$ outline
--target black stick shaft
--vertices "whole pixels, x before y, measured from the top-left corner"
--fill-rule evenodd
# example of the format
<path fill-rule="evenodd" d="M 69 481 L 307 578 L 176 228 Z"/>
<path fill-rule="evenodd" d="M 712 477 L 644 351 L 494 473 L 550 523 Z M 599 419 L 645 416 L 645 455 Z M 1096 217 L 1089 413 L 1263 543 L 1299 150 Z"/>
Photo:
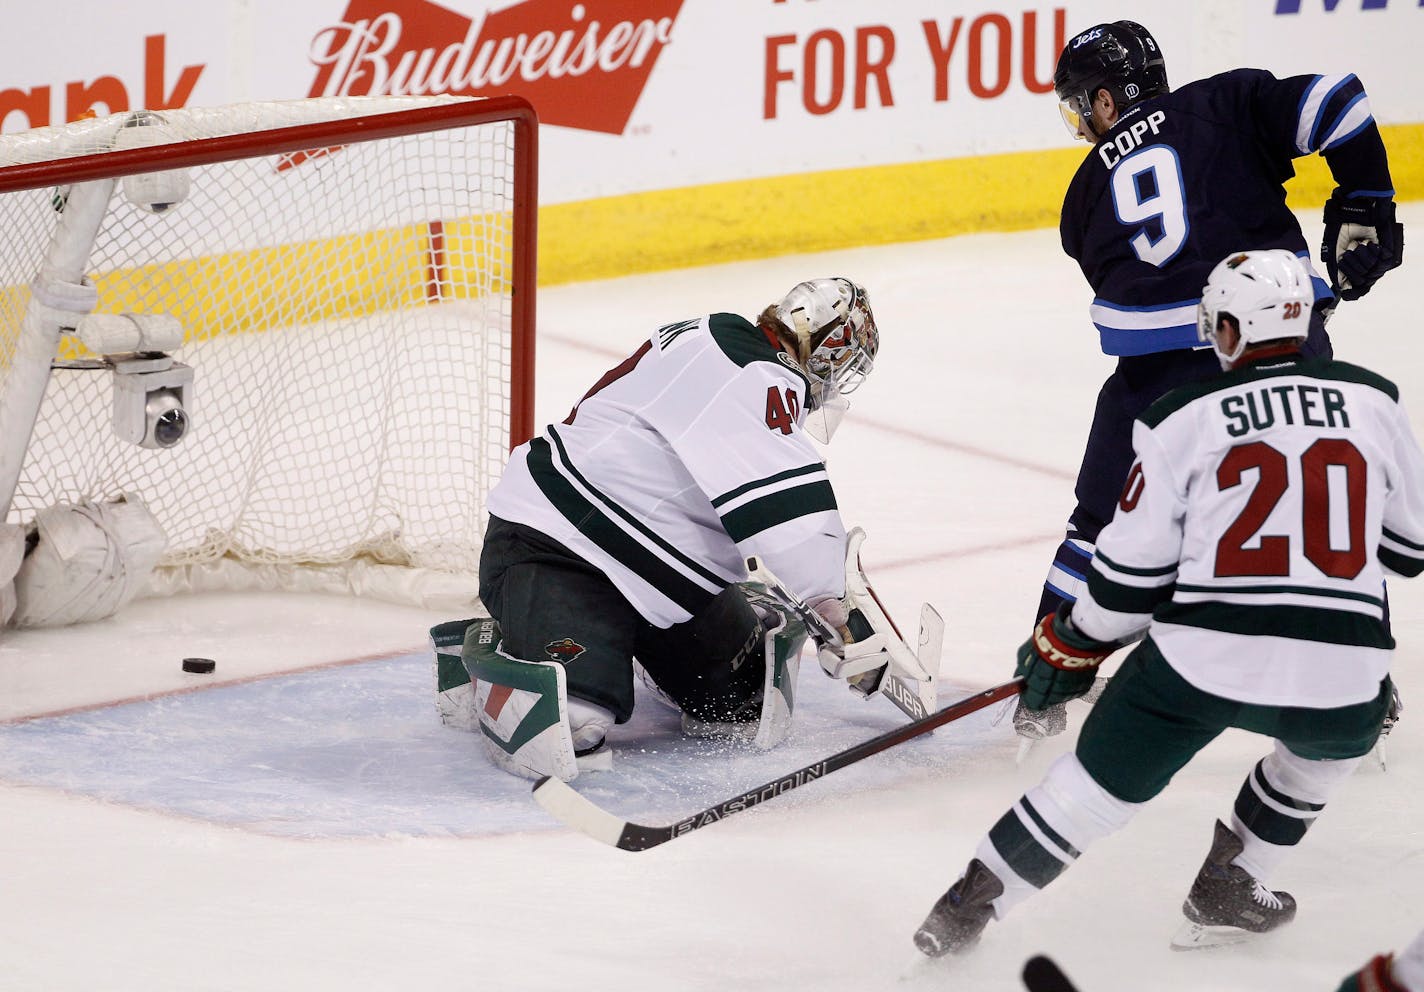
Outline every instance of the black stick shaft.
<path fill-rule="evenodd" d="M 1028 960 L 1023 968 L 1022 979 L 1029 992 L 1078 992 L 1077 988 L 1050 958 L 1042 955 L 1036 955 Z"/>
<path fill-rule="evenodd" d="M 946 724 L 959 719 L 1003 699 L 1016 695 L 1021 689 L 1022 679 L 1016 678 L 940 709 L 926 718 L 912 722 L 784 775 L 667 826 L 648 826 L 627 822 L 615 846 L 628 851 L 641 851 L 661 844 L 745 810 Z"/>

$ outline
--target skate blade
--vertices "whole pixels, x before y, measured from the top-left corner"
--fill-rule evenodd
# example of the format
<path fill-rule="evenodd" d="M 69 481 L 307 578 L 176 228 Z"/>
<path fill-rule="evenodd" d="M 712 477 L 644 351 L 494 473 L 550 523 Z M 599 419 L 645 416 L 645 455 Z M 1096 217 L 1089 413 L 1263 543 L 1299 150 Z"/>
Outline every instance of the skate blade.
<path fill-rule="evenodd" d="M 1214 926 L 1198 924 L 1190 921 L 1185 921 L 1171 940 L 1171 949 L 1175 951 L 1190 951 L 1234 945 L 1254 939 L 1260 935 L 1240 928 L 1229 926 Z"/>

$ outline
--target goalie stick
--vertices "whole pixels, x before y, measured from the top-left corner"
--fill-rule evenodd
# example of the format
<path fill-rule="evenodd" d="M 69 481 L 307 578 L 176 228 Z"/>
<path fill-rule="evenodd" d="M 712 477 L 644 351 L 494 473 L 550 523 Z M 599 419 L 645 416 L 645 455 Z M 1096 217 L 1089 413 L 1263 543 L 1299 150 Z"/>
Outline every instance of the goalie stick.
<path fill-rule="evenodd" d="M 675 839 L 799 787 L 1018 693 L 1023 679 L 1016 678 L 946 706 L 924 719 L 908 723 L 723 801 L 666 826 L 651 826 L 623 820 L 590 801 L 559 778 L 544 777 L 533 785 L 533 797 L 553 818 L 602 842 L 626 851 L 643 851 Z"/>
<path fill-rule="evenodd" d="M 864 686 L 856 691 L 865 696 L 880 692 L 912 720 L 923 720 L 932 713 L 937 700 L 937 676 L 943 647 L 944 623 L 937 611 L 926 602 L 922 609 L 916 659 L 929 678 L 923 681 L 908 678 L 884 666 L 877 672 L 866 672 Z M 840 636 L 825 619 L 782 583 L 762 560 L 753 555 L 746 560 L 749 580 L 762 584 L 776 601 L 797 615 L 818 647 L 827 643 L 840 643 Z M 867 582 L 865 587 L 889 623 L 896 637 L 905 643 L 898 627 Z"/>

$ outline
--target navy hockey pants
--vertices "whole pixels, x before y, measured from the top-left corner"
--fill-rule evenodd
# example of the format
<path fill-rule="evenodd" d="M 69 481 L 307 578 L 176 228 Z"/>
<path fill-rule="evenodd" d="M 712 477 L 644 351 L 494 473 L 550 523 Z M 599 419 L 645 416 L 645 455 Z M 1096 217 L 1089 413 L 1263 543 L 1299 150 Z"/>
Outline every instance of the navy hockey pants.
<path fill-rule="evenodd" d="M 1133 462 L 1132 430 L 1134 421 L 1156 400 L 1178 387 L 1221 375 L 1219 360 L 1211 347 L 1123 357 L 1101 388 L 1075 486 L 1076 506 L 1069 519 L 1066 539 L 1056 552 L 1053 568 L 1045 585 L 1033 624 L 1060 604 L 1078 598 L 1066 584 L 1086 576 L 1091 554 L 1072 542 L 1076 540 L 1095 545 L 1100 532 L 1112 518 L 1121 489 Z M 1302 351 L 1309 357 L 1332 357 L 1332 349 L 1318 308 L 1311 322 L 1310 335 Z"/>

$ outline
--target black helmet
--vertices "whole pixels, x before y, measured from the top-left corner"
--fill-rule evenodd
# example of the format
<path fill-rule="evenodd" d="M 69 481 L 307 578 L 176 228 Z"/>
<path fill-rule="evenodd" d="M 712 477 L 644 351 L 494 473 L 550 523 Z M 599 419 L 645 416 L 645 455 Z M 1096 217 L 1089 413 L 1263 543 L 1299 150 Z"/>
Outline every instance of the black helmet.
<path fill-rule="evenodd" d="M 1078 118 L 1090 120 L 1093 95 L 1100 89 L 1108 89 L 1121 111 L 1142 100 L 1168 92 L 1165 64 L 1160 48 L 1146 28 L 1132 21 L 1122 20 L 1096 25 L 1070 40 L 1059 57 L 1054 74 L 1054 87 L 1070 130 L 1078 134 Z"/>

